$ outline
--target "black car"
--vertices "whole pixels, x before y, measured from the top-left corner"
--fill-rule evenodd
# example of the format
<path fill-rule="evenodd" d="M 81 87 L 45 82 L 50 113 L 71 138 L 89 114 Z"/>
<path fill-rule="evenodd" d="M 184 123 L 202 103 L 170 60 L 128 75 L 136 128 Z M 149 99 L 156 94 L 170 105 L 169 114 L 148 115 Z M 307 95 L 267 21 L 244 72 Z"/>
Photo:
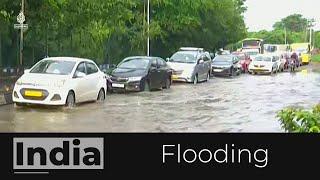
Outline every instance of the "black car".
<path fill-rule="evenodd" d="M 212 64 L 212 74 L 215 75 L 225 75 L 232 76 L 239 75 L 240 73 L 241 68 L 239 64 L 239 58 L 233 55 L 219 55 L 214 58 Z"/>
<path fill-rule="evenodd" d="M 134 57 L 130 57 L 126 58 L 121 62 L 119 64 L 111 73 L 112 91 L 122 90 L 125 91 L 147 91 L 155 89 L 169 89 L 171 85 L 172 70 L 166 63 L 162 58 L 156 57 L 151 57 L 138 56 Z"/>

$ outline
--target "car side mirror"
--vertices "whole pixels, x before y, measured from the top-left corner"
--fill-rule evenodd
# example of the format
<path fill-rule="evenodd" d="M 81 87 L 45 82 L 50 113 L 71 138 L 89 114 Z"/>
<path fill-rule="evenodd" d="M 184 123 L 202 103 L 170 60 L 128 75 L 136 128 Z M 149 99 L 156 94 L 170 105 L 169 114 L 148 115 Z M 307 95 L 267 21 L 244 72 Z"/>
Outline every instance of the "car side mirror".
<path fill-rule="evenodd" d="M 77 71 L 75 75 L 75 78 L 82 78 L 86 76 L 86 74 L 82 72 Z"/>
<path fill-rule="evenodd" d="M 151 63 L 150 70 L 156 70 L 158 68 L 156 63 Z"/>
<path fill-rule="evenodd" d="M 30 72 L 30 69 L 25 69 L 24 72 L 24 74 L 26 74 Z"/>
<path fill-rule="evenodd" d="M 157 70 L 157 67 L 153 66 L 150 67 L 150 72 L 153 72 Z"/>
<path fill-rule="evenodd" d="M 170 60 L 170 58 L 166 58 L 166 62 L 169 62 Z"/>

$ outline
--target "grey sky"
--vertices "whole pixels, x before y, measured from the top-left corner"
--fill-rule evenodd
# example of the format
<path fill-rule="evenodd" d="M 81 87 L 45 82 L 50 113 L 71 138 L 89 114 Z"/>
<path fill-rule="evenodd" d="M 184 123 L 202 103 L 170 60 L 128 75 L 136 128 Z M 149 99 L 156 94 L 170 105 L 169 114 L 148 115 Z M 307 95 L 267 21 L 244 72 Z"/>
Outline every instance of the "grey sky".
<path fill-rule="evenodd" d="M 249 8 L 245 14 L 245 18 L 246 24 L 250 31 L 257 31 L 265 29 L 267 30 L 271 30 L 274 23 L 289 15 L 296 13 L 301 14 L 307 18 L 313 18 L 316 20 L 316 24 L 315 29 L 320 30 L 320 0 L 247 0 L 246 5 Z"/>

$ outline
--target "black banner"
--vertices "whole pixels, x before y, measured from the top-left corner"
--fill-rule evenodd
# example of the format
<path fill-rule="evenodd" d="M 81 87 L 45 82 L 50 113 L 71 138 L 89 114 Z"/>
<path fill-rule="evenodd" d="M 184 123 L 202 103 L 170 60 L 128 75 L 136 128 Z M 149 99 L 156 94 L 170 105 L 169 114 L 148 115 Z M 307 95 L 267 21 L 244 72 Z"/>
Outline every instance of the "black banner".
<path fill-rule="evenodd" d="M 133 134 L 129 133 L 121 134 L 42 134 L 38 133 L 32 134 L 0 134 L 1 169 L 0 174 L 1 179 L 16 178 L 27 178 L 64 177 L 102 179 L 122 179 L 126 178 L 135 179 L 186 179 L 225 179 L 236 178 L 240 179 L 249 178 L 299 178 L 305 179 L 317 176 L 318 164 L 320 157 L 320 136 L 316 134 L 142 134 Z"/>

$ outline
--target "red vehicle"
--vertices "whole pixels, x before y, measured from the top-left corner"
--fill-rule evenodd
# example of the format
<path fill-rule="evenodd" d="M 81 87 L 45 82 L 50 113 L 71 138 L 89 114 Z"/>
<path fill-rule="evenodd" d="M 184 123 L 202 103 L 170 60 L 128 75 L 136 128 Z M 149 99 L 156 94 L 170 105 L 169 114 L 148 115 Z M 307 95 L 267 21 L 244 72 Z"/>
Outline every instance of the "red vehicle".
<path fill-rule="evenodd" d="M 248 72 L 248 68 L 251 62 L 252 61 L 250 57 L 247 53 L 243 52 L 233 52 L 232 54 L 238 57 L 239 59 L 239 64 L 241 68 L 241 70 L 243 73 L 247 73 Z"/>

